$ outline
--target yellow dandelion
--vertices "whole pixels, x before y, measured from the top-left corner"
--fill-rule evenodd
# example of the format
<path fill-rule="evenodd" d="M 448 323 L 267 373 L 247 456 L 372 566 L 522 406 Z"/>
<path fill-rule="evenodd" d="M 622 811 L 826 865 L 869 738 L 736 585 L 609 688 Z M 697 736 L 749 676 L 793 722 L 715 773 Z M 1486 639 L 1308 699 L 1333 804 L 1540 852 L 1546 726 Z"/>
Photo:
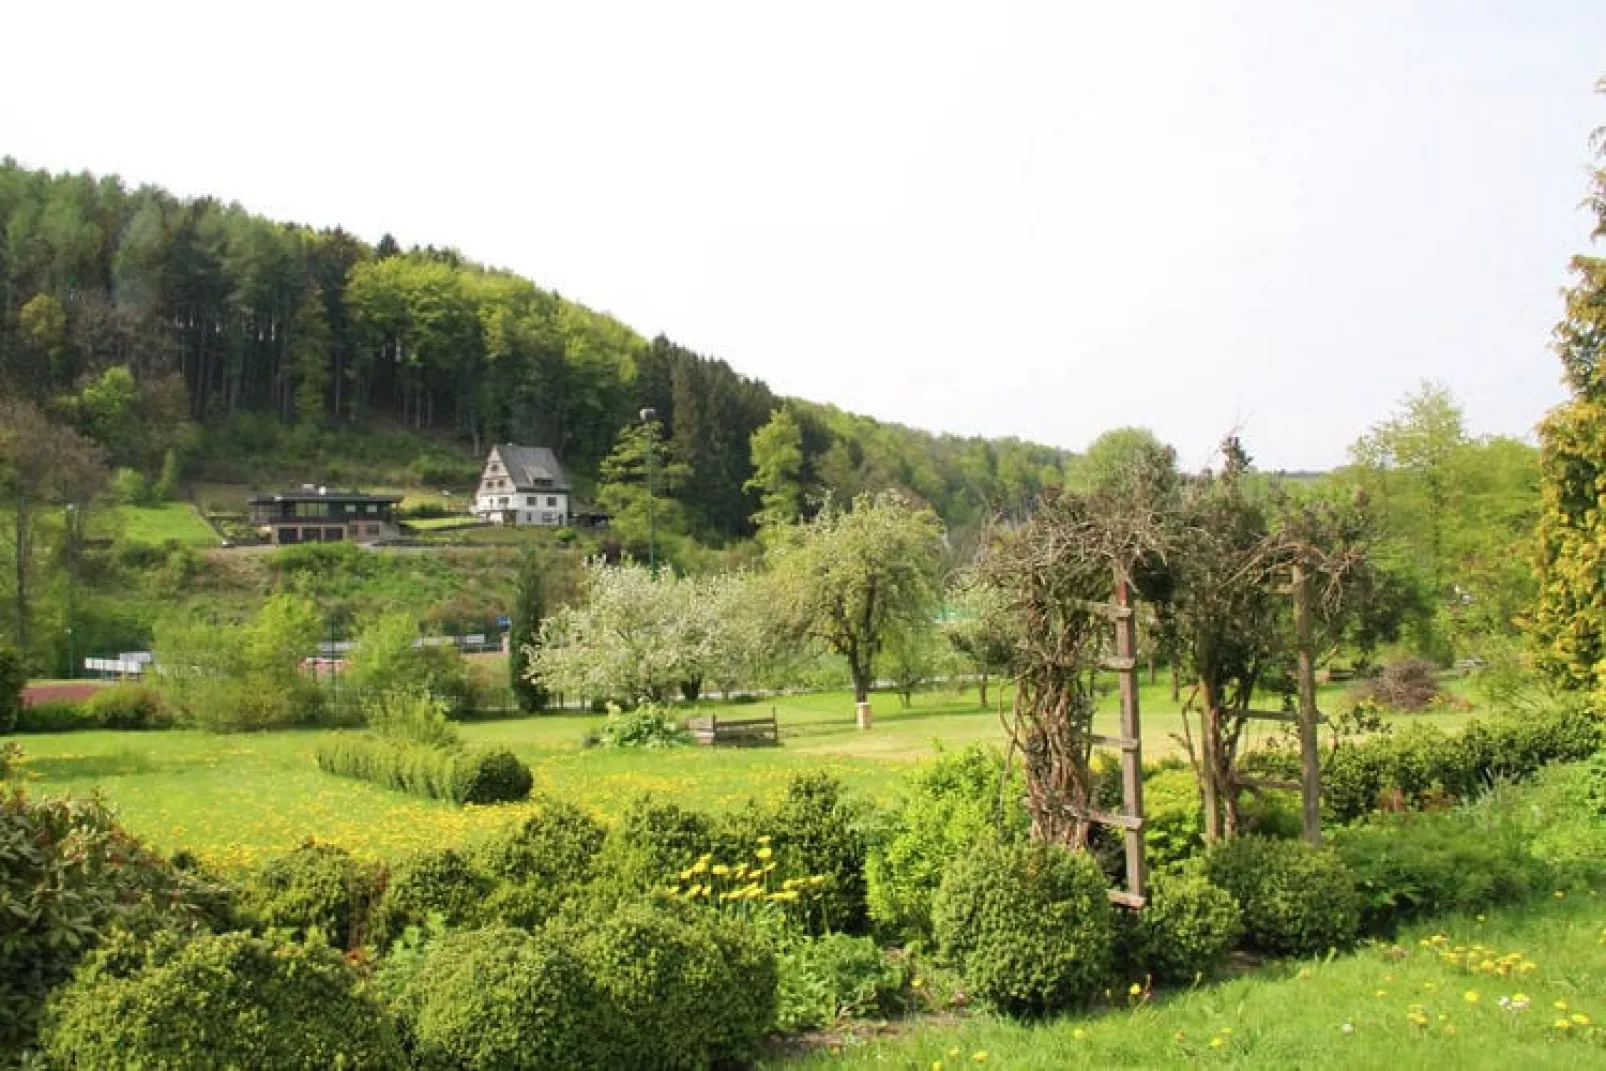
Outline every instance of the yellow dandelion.
<path fill-rule="evenodd" d="M 1554 1029 L 1562 1031 L 1569 1031 L 1573 1025 L 1570 1020 L 1563 1018 L 1557 1020 L 1554 1024 Z"/>
<path fill-rule="evenodd" d="M 1589 1016 L 1581 1013 L 1576 1013 L 1571 1016 L 1571 1021 L 1577 1025 L 1582 1026 L 1587 1026 L 1591 1025 L 1591 1020 Z"/>
<path fill-rule="evenodd" d="M 1085 1029 L 1081 1028 L 1077 1028 L 1073 1030 L 1072 1035 L 1073 1040 L 1082 1041 L 1086 1039 L 1087 1033 Z"/>
<path fill-rule="evenodd" d="M 1566 1011 L 1568 1008 L 1568 1002 L 1564 999 L 1559 999 L 1553 1003 L 1554 1008 L 1559 1011 Z"/>
<path fill-rule="evenodd" d="M 1475 1004 L 1479 1002 L 1481 998 L 1479 993 L 1475 990 L 1469 990 L 1464 995 L 1464 1000 L 1471 1004 Z"/>
<path fill-rule="evenodd" d="M 1219 1049 L 1225 1046 L 1227 1040 L 1219 1035 L 1211 1039 L 1209 1046 L 1213 1049 Z"/>
<path fill-rule="evenodd" d="M 989 1053 L 985 1051 L 978 1051 L 973 1053 L 971 1059 L 975 1062 L 979 1063 L 986 1062 L 989 1057 Z"/>
<path fill-rule="evenodd" d="M 1130 986 L 1128 991 L 1130 996 L 1138 996 L 1142 991 L 1142 986 L 1138 983 L 1134 982 Z"/>

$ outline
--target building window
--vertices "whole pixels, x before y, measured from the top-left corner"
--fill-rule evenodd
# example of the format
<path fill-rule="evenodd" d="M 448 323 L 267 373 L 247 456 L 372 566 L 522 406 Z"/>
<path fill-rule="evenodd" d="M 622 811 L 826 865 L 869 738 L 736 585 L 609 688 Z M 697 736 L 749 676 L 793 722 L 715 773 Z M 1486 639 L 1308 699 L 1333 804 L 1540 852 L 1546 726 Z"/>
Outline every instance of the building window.
<path fill-rule="evenodd" d="M 547 512 L 542 514 L 542 523 L 548 525 L 555 523 L 553 513 Z"/>
<path fill-rule="evenodd" d="M 498 501 L 499 506 L 504 508 L 509 505 L 509 501 L 508 497 L 501 497 Z"/>
<path fill-rule="evenodd" d="M 344 536 L 344 530 L 341 528 L 335 528 L 325 528 L 323 533 L 324 541 L 329 542 L 341 541 Z"/>
<path fill-rule="evenodd" d="M 527 496 L 526 503 L 529 506 L 534 506 L 538 505 L 536 496 Z"/>
<path fill-rule="evenodd" d="M 377 514 L 378 510 L 378 504 L 368 504 L 366 507 L 366 512 L 371 515 L 373 514 Z"/>
<path fill-rule="evenodd" d="M 555 496 L 548 496 L 546 500 L 546 505 L 549 507 L 553 507 L 557 506 L 557 500 Z"/>

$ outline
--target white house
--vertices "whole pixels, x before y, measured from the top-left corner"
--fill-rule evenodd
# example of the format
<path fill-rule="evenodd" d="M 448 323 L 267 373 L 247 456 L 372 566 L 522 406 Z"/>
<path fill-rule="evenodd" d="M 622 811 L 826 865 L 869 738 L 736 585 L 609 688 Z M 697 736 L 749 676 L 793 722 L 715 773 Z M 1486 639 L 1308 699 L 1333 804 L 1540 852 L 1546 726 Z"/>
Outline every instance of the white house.
<path fill-rule="evenodd" d="M 483 521 L 500 524 L 563 526 L 570 523 L 570 484 L 564 471 L 551 448 L 501 444 L 491 447 L 476 495 L 474 513 Z"/>

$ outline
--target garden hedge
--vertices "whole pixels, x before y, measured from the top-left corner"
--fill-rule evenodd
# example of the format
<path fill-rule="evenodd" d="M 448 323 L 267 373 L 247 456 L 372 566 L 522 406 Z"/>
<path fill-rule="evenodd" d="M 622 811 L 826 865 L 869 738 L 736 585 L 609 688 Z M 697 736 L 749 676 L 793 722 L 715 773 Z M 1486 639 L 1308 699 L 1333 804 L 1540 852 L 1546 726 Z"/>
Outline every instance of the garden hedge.
<path fill-rule="evenodd" d="M 366 780 L 390 789 L 428 798 L 447 800 L 457 804 L 487 804 L 527 800 L 534 781 L 530 768 L 506 748 L 484 749 L 454 749 L 360 734 L 344 734 L 317 749 L 317 765 L 326 773 Z"/>

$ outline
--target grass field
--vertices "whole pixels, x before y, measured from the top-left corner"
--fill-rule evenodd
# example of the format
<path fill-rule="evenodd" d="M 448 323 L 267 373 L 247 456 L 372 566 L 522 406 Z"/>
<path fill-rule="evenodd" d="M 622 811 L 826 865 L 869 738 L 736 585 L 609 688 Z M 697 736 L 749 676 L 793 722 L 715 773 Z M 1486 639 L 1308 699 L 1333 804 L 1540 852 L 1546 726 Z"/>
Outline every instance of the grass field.
<path fill-rule="evenodd" d="M 315 766 L 315 749 L 328 730 L 309 730 L 218 736 L 195 731 L 47 733 L 23 737 L 24 777 L 34 792 L 84 795 L 98 790 L 117 807 L 129 829 L 167 850 L 185 846 L 226 865 L 252 862 L 313 837 L 339 843 L 365 854 L 388 857 L 473 837 L 518 817 L 531 805 L 458 809 L 323 774 Z M 761 703 L 717 708 L 735 718 L 776 712 L 782 727 L 781 748 L 750 750 L 684 748 L 664 751 L 607 751 L 583 749 L 581 739 L 600 719 L 573 713 L 466 724 L 462 733 L 471 743 L 507 745 L 532 765 L 539 790 L 575 800 L 605 816 L 615 816 L 641 792 L 655 791 L 692 807 L 721 810 L 779 792 L 792 772 L 821 769 L 838 775 L 851 790 L 883 801 L 894 797 L 911 764 L 943 747 L 1004 740 L 997 712 L 979 708 L 975 694 L 920 694 L 906 711 L 893 696 L 875 696 L 876 724 L 868 733 L 855 729 L 851 694 L 836 692 L 783 697 Z M 1143 727 L 1147 758 L 1176 752 L 1180 716 L 1160 709 L 1169 698 L 1164 687 L 1153 689 Z M 1097 729 L 1113 733 L 1117 715 L 1111 709 L 1099 715 Z M 1463 715 L 1436 715 L 1434 722 L 1454 726 Z"/>
<path fill-rule="evenodd" d="M 216 533 L 200 516 L 191 504 L 180 502 L 169 502 L 150 507 L 127 505 L 118 507 L 116 511 L 124 539 L 129 542 L 158 546 L 174 541 L 186 546 L 203 547 L 216 547 L 220 542 Z"/>
<path fill-rule="evenodd" d="M 1041 1024 L 1013 1023 L 981 1015 L 955 1022 L 911 1020 L 878 1035 L 842 1039 L 806 1059 L 776 1060 L 772 1065 L 793 1068 L 904 1068 L 943 1071 L 980 1065 L 1012 1069 L 1054 1069 L 1080 1067 L 1456 1068 L 1460 1069 L 1599 1068 L 1606 1062 L 1606 901 L 1577 889 L 1565 898 L 1487 917 L 1442 920 L 1401 933 L 1397 941 L 1325 961 L 1279 964 L 1226 983 L 1198 988 L 1153 1003 L 1116 991 L 1107 1010 Z M 1485 946 L 1497 957 L 1516 951 L 1536 967 L 1524 977 L 1501 977 L 1469 972 L 1423 944 L 1437 937 L 1450 947 Z"/>

